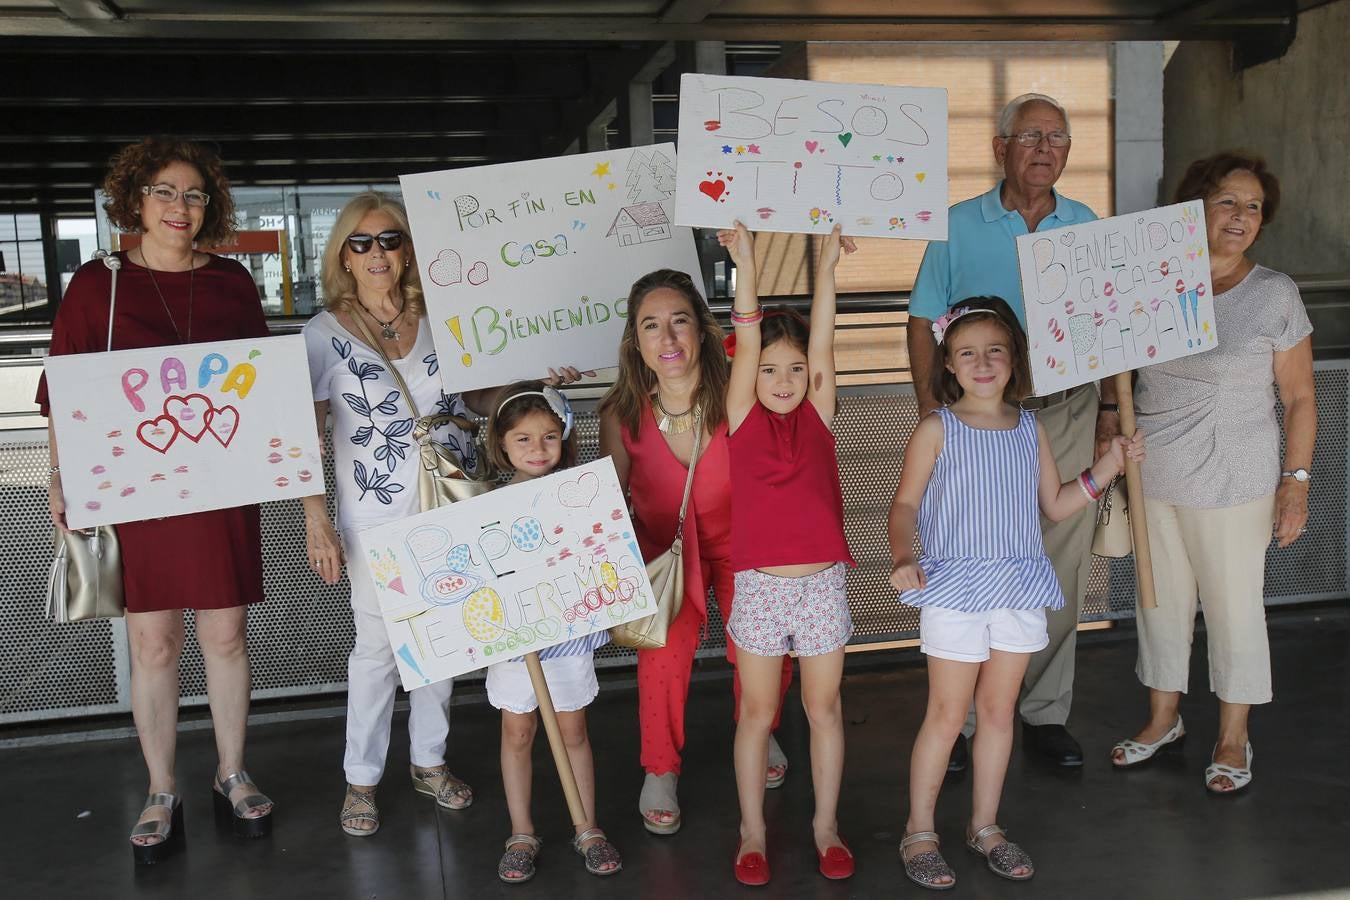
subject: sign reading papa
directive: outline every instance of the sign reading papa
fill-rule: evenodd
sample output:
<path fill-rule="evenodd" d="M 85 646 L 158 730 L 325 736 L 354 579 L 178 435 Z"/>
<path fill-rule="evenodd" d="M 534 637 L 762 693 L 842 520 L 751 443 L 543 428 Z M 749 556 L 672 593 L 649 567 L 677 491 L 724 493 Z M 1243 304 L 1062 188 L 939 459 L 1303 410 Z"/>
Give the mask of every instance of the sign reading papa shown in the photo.
<path fill-rule="evenodd" d="M 1026 315 L 1031 368 L 1036 395 L 1044 395 L 1141 367 L 1206 351 L 1217 345 L 1202 201 L 1189 202 L 1020 236 L 1016 240 Z"/>
<path fill-rule="evenodd" d="M 303 337 L 287 336 L 48 357 L 45 363 L 51 401 L 51 419 L 57 435 L 69 525 L 77 529 L 323 493 L 324 486 Z"/>
<path fill-rule="evenodd" d="M 697 276 L 700 271 L 691 231 L 672 224 L 676 178 L 674 145 L 659 145 L 399 177 L 417 249 L 428 313 L 446 390 L 463 391 L 543 375 L 548 366 L 575 365 L 585 369 L 616 365 L 631 283 L 654 269 L 674 268 Z"/>
<path fill-rule="evenodd" d="M 375 586 L 404 687 L 410 689 L 599 632 L 654 612 L 654 597 L 611 460 L 607 458 L 359 532 L 362 560 Z"/>

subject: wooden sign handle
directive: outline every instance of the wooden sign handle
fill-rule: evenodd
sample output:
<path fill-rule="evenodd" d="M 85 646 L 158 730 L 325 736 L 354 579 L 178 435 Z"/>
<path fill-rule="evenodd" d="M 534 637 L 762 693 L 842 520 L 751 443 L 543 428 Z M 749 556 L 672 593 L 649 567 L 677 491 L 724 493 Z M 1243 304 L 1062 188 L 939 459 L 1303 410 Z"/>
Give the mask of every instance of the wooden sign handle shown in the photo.
<path fill-rule="evenodd" d="M 1138 601 L 1141 607 L 1147 609 L 1156 608 L 1157 604 L 1145 512 L 1145 502 L 1142 475 L 1139 464 L 1127 457 L 1125 475 L 1131 532 L 1134 554 Z M 1132 438 L 1138 430 L 1133 402 L 1131 371 L 1114 375 L 1122 434 Z"/>
<path fill-rule="evenodd" d="M 574 828 L 580 830 L 588 821 L 561 733 L 540 659 L 536 651 L 525 654 L 524 659 L 536 697 L 540 714 L 563 789 Z"/>

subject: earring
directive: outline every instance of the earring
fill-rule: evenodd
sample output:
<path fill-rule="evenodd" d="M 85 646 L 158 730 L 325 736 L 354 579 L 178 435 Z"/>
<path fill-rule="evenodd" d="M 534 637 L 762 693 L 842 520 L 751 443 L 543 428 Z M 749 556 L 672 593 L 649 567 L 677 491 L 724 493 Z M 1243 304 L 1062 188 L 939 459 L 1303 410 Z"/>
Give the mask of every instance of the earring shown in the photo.
<path fill-rule="evenodd" d="M 344 263 L 344 270 L 349 273 L 350 273 L 351 270 L 350 265 L 345 265 Z"/>

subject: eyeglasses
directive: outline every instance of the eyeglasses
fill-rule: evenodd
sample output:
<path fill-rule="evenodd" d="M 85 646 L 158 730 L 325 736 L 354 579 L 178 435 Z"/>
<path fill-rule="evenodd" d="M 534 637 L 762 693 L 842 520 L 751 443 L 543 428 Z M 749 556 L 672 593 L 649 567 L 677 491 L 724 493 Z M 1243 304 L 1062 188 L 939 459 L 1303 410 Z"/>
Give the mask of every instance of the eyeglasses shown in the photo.
<path fill-rule="evenodd" d="M 1047 140 L 1051 148 L 1062 148 L 1068 146 L 1071 141 L 1071 135 L 1062 131 L 1056 131 L 1045 133 L 1039 130 L 1030 130 L 1013 134 L 998 136 L 1004 140 L 1014 140 L 1021 146 L 1030 148 L 1038 146 L 1043 139 Z"/>
<path fill-rule="evenodd" d="M 205 207 L 210 203 L 210 196 L 201 190 L 191 189 L 180 191 L 168 184 L 158 184 L 150 186 L 142 186 L 141 193 L 164 203 L 174 203 L 181 195 L 188 206 Z"/>
<path fill-rule="evenodd" d="M 402 232 L 397 230 L 388 230 L 373 236 L 363 233 L 350 234 L 346 239 L 347 246 L 353 254 L 362 255 L 371 250 L 373 243 L 377 242 L 383 250 L 388 251 L 398 250 L 402 244 L 404 236 Z"/>

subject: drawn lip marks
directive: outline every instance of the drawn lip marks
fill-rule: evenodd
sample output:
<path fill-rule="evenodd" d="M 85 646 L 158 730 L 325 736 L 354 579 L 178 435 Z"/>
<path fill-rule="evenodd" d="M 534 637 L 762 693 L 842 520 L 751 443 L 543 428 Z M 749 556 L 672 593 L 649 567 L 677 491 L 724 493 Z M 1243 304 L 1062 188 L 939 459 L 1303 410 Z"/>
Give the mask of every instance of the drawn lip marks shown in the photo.
<path fill-rule="evenodd" d="M 293 459 L 298 459 L 302 456 L 303 452 L 302 448 L 298 447 L 292 447 L 287 450 L 287 456 Z"/>
<path fill-rule="evenodd" d="M 308 470 L 300 470 L 297 474 L 298 480 L 302 483 L 309 483 L 312 479 L 312 473 Z"/>
<path fill-rule="evenodd" d="M 721 124 L 719 120 L 708 120 L 703 123 L 706 130 L 711 132 L 719 129 Z"/>
<path fill-rule="evenodd" d="M 164 454 L 175 441 L 178 434 L 178 427 L 177 422 L 172 416 L 165 414 L 139 424 L 136 431 L 137 438 L 142 444 L 159 453 Z M 113 455 L 118 455 L 115 447 Z"/>
<path fill-rule="evenodd" d="M 274 449 L 281 447 L 283 442 L 281 438 L 277 437 L 273 437 L 268 441 L 268 446 Z"/>
<path fill-rule="evenodd" d="M 276 477 L 274 484 L 279 488 L 285 488 L 289 486 L 289 479 L 284 475 Z"/>
<path fill-rule="evenodd" d="M 762 220 L 767 220 L 772 216 L 775 211 L 772 207 L 762 207 L 756 210 L 757 213 Z"/>

